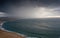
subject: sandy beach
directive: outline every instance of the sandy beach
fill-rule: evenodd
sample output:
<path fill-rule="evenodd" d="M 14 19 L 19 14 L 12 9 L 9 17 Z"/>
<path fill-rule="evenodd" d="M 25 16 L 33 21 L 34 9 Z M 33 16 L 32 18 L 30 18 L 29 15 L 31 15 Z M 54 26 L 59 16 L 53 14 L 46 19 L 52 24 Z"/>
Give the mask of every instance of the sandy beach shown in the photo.
<path fill-rule="evenodd" d="M 0 38 L 25 38 L 17 34 L 12 32 L 8 32 L 1 30 L 0 31 Z"/>

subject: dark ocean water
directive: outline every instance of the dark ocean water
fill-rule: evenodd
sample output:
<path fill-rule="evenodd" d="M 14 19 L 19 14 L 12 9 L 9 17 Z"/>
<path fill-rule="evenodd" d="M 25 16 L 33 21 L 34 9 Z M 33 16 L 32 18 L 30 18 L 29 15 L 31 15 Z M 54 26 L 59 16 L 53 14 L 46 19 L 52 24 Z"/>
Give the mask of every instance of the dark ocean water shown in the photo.
<path fill-rule="evenodd" d="M 26 35 L 30 37 L 37 37 L 41 38 L 39 37 L 46 38 L 58 38 L 60 35 L 60 18 L 43 18 L 39 19 L 22 19 L 14 21 L 9 21 L 3 24 L 3 28 L 4 28 L 8 30 L 20 33 Z"/>

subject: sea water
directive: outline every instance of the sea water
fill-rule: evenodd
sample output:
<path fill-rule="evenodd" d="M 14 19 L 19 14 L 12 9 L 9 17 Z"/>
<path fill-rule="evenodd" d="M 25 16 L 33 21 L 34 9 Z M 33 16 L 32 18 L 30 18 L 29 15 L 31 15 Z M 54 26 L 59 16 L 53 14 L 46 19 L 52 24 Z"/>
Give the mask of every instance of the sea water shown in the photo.
<path fill-rule="evenodd" d="M 41 38 L 59 38 L 60 34 L 60 18 L 42 18 L 40 19 L 22 19 L 10 22 L 10 21 L 7 22 L 3 24 L 3 28 L 4 28 L 8 30 L 12 31 L 23 34 L 27 36 L 28 38 L 32 37 L 30 38 L 34 37 L 38 38 L 36 37 Z"/>

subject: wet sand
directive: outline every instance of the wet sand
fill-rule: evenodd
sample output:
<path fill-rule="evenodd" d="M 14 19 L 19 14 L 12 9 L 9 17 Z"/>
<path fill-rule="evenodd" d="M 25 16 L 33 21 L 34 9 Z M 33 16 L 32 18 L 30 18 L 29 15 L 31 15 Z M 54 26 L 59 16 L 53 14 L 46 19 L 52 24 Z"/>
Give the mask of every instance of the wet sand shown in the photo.
<path fill-rule="evenodd" d="M 0 38 L 25 38 L 17 34 L 12 32 L 8 32 L 1 30 L 0 31 Z"/>

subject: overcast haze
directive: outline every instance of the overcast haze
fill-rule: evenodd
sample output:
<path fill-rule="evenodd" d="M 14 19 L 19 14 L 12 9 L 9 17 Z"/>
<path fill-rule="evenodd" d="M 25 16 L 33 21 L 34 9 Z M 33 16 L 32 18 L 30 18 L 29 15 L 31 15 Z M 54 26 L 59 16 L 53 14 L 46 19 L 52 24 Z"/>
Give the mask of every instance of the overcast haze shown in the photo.
<path fill-rule="evenodd" d="M 2 0 L 0 3 L 0 14 L 1 12 L 4 13 L 8 14 L 21 18 L 45 18 L 58 17 L 60 18 L 60 0 L 24 0 L 26 1 L 22 0 L 11 0 L 7 1 L 9 0 L 3 0 L 5 1 Z"/>

